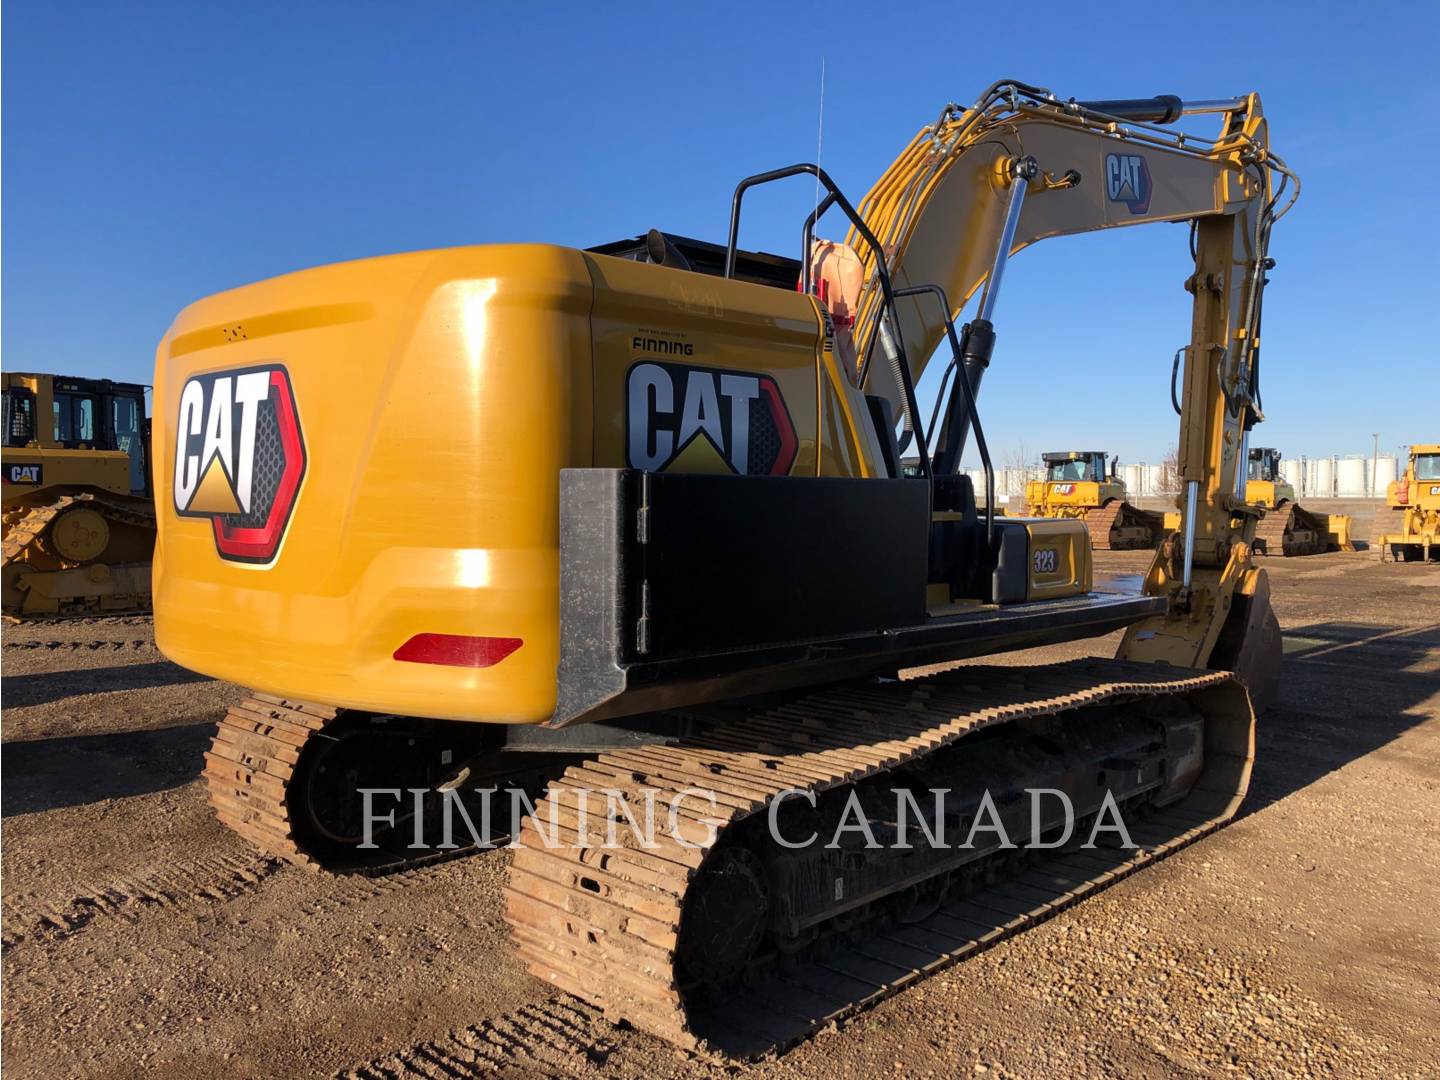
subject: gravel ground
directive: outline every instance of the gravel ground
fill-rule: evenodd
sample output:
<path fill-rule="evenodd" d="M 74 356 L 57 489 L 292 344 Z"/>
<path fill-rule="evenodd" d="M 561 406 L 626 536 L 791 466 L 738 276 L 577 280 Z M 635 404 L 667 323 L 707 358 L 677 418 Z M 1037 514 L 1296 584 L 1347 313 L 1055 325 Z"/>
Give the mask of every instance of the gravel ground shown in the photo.
<path fill-rule="evenodd" d="M 1440 1071 L 1440 828 L 1440 566 L 1381 565 L 1372 552 L 1270 562 L 1274 600 L 1286 637 L 1283 701 L 1262 720 L 1252 792 L 1237 823 L 1042 924 L 775 1058 L 747 1066 L 715 1065 L 608 1022 L 526 974 L 506 941 L 500 910 L 507 858 L 502 850 L 382 882 L 326 878 L 264 859 L 211 820 L 199 774 L 211 726 L 241 690 L 191 675 L 167 663 L 152 644 L 148 619 L 77 622 L 5 628 L 3 750 L 4 1064 L 11 1077 L 408 1075 L 461 1076 L 495 1069 L 516 1076 L 1124 1075 L 1434 1075 Z M 1146 566 L 1144 553 L 1100 553 L 1105 579 L 1125 588 Z M 1110 639 L 1013 657 L 1028 662 L 1114 649 Z"/>

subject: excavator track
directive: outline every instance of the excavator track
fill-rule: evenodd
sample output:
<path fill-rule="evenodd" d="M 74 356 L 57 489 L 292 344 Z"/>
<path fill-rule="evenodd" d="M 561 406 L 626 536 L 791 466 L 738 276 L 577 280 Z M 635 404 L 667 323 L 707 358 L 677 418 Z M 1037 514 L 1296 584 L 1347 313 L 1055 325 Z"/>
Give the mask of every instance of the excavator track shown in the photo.
<path fill-rule="evenodd" d="M 474 853 L 473 841 L 419 853 L 408 848 L 411 820 L 402 807 L 391 833 L 380 837 L 375 850 L 362 851 L 337 840 L 324 824 L 325 802 L 316 794 L 326 773 L 361 777 L 352 788 L 329 786 L 331 807 L 336 793 L 352 794 L 356 788 L 389 786 L 437 788 L 463 774 L 471 787 L 500 780 L 536 791 L 575 755 L 543 754 L 537 766 L 535 754 L 485 755 L 496 759 L 486 771 L 465 765 L 475 747 L 452 757 L 457 769 L 442 775 L 424 773 L 422 762 L 435 725 L 392 717 L 376 727 L 371 716 L 256 692 L 227 711 L 206 753 L 204 774 L 212 806 L 221 822 L 262 850 L 285 861 L 314 870 L 375 876 L 403 871 Z M 377 730 L 389 745 L 361 744 L 359 754 L 320 755 L 320 750 L 341 746 L 348 735 Z M 478 725 L 447 725 L 474 735 L 484 730 Z M 304 757 L 305 751 L 315 751 L 308 765 Z M 402 771 L 404 759 L 412 764 L 409 772 Z M 421 743 L 415 756 L 406 751 Z"/>
<path fill-rule="evenodd" d="M 99 511 L 108 521 L 156 532 L 156 518 L 153 508 L 137 501 L 112 498 L 97 492 L 81 492 L 74 494 L 60 495 L 43 504 L 6 510 L 5 533 L 0 548 L 0 571 L 6 582 L 5 615 L 10 618 L 31 617 L 11 596 L 12 579 L 24 563 L 36 561 L 41 565 L 54 563 L 58 568 L 65 565 L 44 549 L 44 538 L 47 530 L 64 512 L 75 507 L 86 507 Z M 41 617 L 94 616 L 98 610 L 93 604 L 82 602 L 64 606 L 60 611 L 44 613 Z M 151 600 L 148 589 L 134 595 L 134 603 L 112 609 L 118 614 L 124 611 L 149 611 Z"/>
<path fill-rule="evenodd" d="M 1114 661 L 1083 660 L 1043 668 L 965 667 L 913 680 L 856 684 L 814 692 L 759 711 L 731 705 L 733 720 L 677 742 L 595 754 L 551 772 L 549 788 L 521 827 L 506 896 L 506 916 L 525 963 L 535 975 L 619 1019 L 686 1048 L 742 1059 L 782 1049 L 934 972 L 1002 941 L 1227 822 L 1243 799 L 1253 755 L 1253 717 L 1245 692 L 1230 675 Z M 748 841 L 774 800 L 807 795 L 822 801 L 941 766 L 987 784 L 1010 768 L 1012 786 L 1047 783 L 1031 766 L 1067 738 L 1094 753 L 1122 790 L 1119 803 L 1137 846 L 1130 848 L 1076 847 L 1093 815 L 1080 806 L 1074 841 L 1032 861 L 1010 848 L 983 851 L 958 868 L 933 863 L 902 878 L 882 877 L 845 896 L 853 906 L 833 918 L 822 912 L 795 935 L 773 936 L 707 973 L 698 958 L 745 936 L 730 925 L 736 883 L 767 889 Z M 317 847 L 295 808 L 312 801 L 316 739 L 342 746 L 348 719 L 362 714 L 256 693 L 229 710 L 205 759 L 211 801 L 221 821 L 268 854 L 314 870 L 385 875 L 478 849 L 408 851 L 402 842 L 376 854 Z M 1196 741 L 1179 755 L 1195 764 L 1181 790 L 1170 779 L 1138 783 L 1145 769 L 1098 733 L 1144 726 L 1140 714 L 1158 709 Z M 803 897 L 829 899 L 831 884 L 804 867 L 779 865 L 777 902 L 801 911 Z M 669 829 L 641 835 L 637 817 L 616 812 L 610 798 L 638 808 L 650 800 L 662 822 L 671 797 L 684 793 Z M 1037 745 L 1012 758 L 1006 745 L 1037 740 Z M 577 843 L 596 824 L 615 833 Z M 1084 771 L 1081 786 L 1096 792 L 1097 779 Z M 1166 805 L 1141 821 L 1150 803 Z"/>
<path fill-rule="evenodd" d="M 525 962 L 535 975 L 618 1018 L 681 1046 L 731 1057 L 751 1057 L 784 1048 L 942 968 L 1010 936 L 1227 822 L 1243 799 L 1253 755 L 1253 716 L 1243 690 L 1228 674 L 1188 673 L 1157 666 L 1103 661 L 1078 661 L 1042 669 L 968 667 L 914 681 L 822 691 L 677 745 L 604 754 L 565 773 L 524 825 L 511 869 L 506 912 Z M 1204 770 L 1188 795 L 1135 828 L 1135 849 L 1068 849 L 1033 864 L 1002 848 L 946 880 L 962 895 L 925 911 L 924 897 L 949 896 L 939 877 L 902 881 L 874 901 L 814 928 L 811 936 L 760 947 L 720 980 L 697 977 L 691 955 L 725 936 L 712 926 L 719 912 L 745 910 L 746 880 L 758 880 L 755 854 L 738 837 L 786 790 L 822 794 L 884 778 L 946 752 L 974 753 L 985 736 L 1065 713 L 1070 724 L 1095 711 L 1162 699 L 1199 701 L 1204 721 Z M 633 828 L 621 828 L 613 845 L 580 846 L 586 822 L 618 822 L 601 790 L 619 789 L 637 803 L 654 790 L 657 804 L 684 791 L 716 791 L 717 814 L 683 814 L 675 819 L 693 847 L 669 838 L 649 849 Z"/>
<path fill-rule="evenodd" d="M 303 745 L 312 734 L 320 731 L 339 714 L 335 709 L 256 693 L 228 710 L 219 725 L 210 750 L 205 753 L 205 775 L 211 804 L 221 822 L 262 850 L 295 864 L 318 869 L 320 864 L 297 843 L 286 793 Z"/>
<path fill-rule="evenodd" d="M 1163 530 L 1163 518 L 1139 509 L 1120 499 L 1113 499 L 1103 506 L 1085 511 L 1084 519 L 1094 550 L 1130 550 L 1154 548 L 1161 538 Z"/>

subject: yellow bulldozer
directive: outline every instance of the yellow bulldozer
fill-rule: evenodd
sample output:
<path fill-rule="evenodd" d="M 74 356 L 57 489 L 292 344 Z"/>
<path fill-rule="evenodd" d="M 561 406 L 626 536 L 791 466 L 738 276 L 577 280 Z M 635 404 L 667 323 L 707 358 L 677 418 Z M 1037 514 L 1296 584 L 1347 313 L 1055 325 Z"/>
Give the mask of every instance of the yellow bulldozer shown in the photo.
<path fill-rule="evenodd" d="M 745 177 L 735 191 L 724 244 L 652 232 L 587 251 L 538 243 L 455 247 L 312 268 L 199 300 L 180 313 L 157 347 L 154 408 L 159 534 L 155 561 L 156 643 L 177 664 L 255 689 L 220 722 L 205 765 L 211 800 L 223 823 L 274 856 L 331 873 L 384 873 L 485 848 L 486 834 L 444 816 L 485 800 L 543 763 L 544 797 L 516 822 L 506 916 L 528 968 L 550 984 L 674 1043 L 742 1057 L 785 1046 L 1025 927 L 1229 821 L 1246 794 L 1256 716 L 1276 687 L 1280 648 L 1266 577 L 1250 555 L 1258 511 L 1234 498 L 1243 436 L 1257 421 L 1259 323 L 1272 227 L 1298 196 L 1298 182 L 1271 148 L 1259 98 L 1075 100 L 1006 80 L 966 107 L 946 105 L 856 204 L 814 163 Z M 995 349 L 1002 276 L 1012 254 L 1047 237 L 1160 222 L 1190 223 L 1192 331 L 1178 395 L 1184 520 L 1157 552 L 1138 594 L 1097 593 L 1083 522 L 999 517 L 977 398 Z M 792 258 L 741 249 L 742 204 L 796 176 L 824 189 Z M 1082 844 L 1056 805 L 1033 815 L 1040 840 L 1022 853 L 976 822 L 1030 820 L 1027 789 L 1063 791 L 1082 830 L 1120 813 L 1134 826 L 1133 845 Z M 1108 634 L 1124 630 L 1118 656 L 1037 667 L 977 664 L 896 679 L 898 671 Z M 933 354 L 948 355 L 942 412 L 924 424 L 913 389 Z M 960 457 L 972 436 L 988 488 L 983 511 Z M 844 244 L 812 239 L 831 210 L 850 225 Z M 873 823 L 872 845 L 853 823 L 856 810 Z M 408 518 L 397 505 L 444 509 Z M 974 319 L 954 321 L 978 293 Z"/>
<path fill-rule="evenodd" d="M 1356 551 L 1351 535 L 1352 516 L 1342 514 L 1322 514 L 1301 507 L 1296 500 L 1294 488 L 1280 473 L 1281 451 L 1273 448 L 1249 448 L 1245 497 L 1248 503 L 1264 507 L 1265 513 L 1256 531 L 1255 552 L 1261 555 L 1299 556 L 1335 551 Z"/>
<path fill-rule="evenodd" d="M 3 375 L 3 595 L 3 615 L 12 618 L 105 614 L 149 610 L 151 597 L 151 559 L 155 541 L 155 517 L 150 489 L 149 448 L 144 385 L 37 373 L 8 372 Z"/>
<path fill-rule="evenodd" d="M 1140 509 L 1127 501 L 1126 487 L 1112 467 L 1107 471 L 1105 451 L 1065 451 L 1045 453 L 1042 457 L 1046 472 L 1045 479 L 1026 483 L 1024 516 L 1083 520 L 1096 550 L 1120 550 L 1154 548 L 1165 534 L 1164 514 Z"/>
<path fill-rule="evenodd" d="M 1383 560 L 1387 550 L 1395 561 L 1417 562 L 1429 559 L 1440 560 L 1440 443 L 1411 445 L 1405 476 L 1387 486 L 1386 508 L 1377 514 L 1375 526 L 1375 543 Z"/>

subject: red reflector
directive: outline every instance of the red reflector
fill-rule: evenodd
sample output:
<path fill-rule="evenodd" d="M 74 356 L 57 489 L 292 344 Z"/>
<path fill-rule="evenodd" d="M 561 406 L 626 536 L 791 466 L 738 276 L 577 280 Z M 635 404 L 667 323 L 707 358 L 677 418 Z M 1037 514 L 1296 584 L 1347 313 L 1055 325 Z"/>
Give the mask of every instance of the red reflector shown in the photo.
<path fill-rule="evenodd" d="M 497 664 L 521 647 L 523 640 L 518 638 L 481 637 L 432 633 L 422 633 L 414 636 L 394 652 L 394 659 L 402 661 L 464 667 L 483 668 Z"/>

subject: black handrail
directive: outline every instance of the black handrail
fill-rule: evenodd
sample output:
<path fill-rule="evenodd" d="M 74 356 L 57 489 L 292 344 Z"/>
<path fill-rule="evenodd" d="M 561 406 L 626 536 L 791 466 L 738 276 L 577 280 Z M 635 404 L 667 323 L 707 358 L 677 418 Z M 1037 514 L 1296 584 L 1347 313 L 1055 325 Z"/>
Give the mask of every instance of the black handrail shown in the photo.
<path fill-rule="evenodd" d="M 798 163 L 793 165 L 748 177 L 740 181 L 733 194 L 724 277 L 733 278 L 737 258 L 740 210 L 744 192 L 752 187 L 799 175 L 813 175 L 827 191 L 834 204 L 839 206 L 873 254 L 883 296 L 883 305 L 878 317 L 883 319 L 887 310 L 893 314 L 891 329 L 899 360 L 901 380 L 908 412 L 911 418 L 924 478 L 929 482 L 933 477 L 927 442 L 921 422 L 910 369 L 903 342 L 893 289 L 880 243 L 852 205 L 822 168 L 814 163 Z M 803 261 L 808 264 L 808 250 Z M 864 367 L 868 368 L 868 351 Z M 869 348 L 874 348 L 874 337 Z"/>
<path fill-rule="evenodd" d="M 955 371 L 957 385 L 962 388 L 986 479 L 986 521 L 988 550 L 993 553 L 995 549 L 994 523 L 995 485 L 994 471 L 979 418 L 977 402 L 962 359 L 962 348 L 954 327 L 948 298 L 942 287 L 936 284 L 926 284 L 897 290 L 896 297 L 930 294 L 934 296 L 940 304 L 948 338 L 952 347 L 952 365 Z M 957 460 L 951 464 L 952 470 L 958 471 L 958 454 Z"/>
<path fill-rule="evenodd" d="M 807 218 L 802 233 L 802 292 L 810 294 L 812 290 L 812 259 L 811 255 L 814 229 L 817 222 L 831 207 L 835 201 L 834 193 L 827 193 L 826 197 L 819 203 Z"/>

